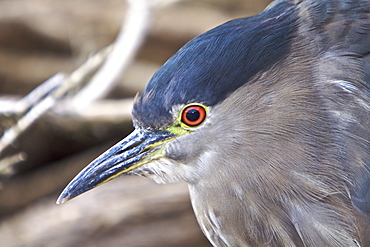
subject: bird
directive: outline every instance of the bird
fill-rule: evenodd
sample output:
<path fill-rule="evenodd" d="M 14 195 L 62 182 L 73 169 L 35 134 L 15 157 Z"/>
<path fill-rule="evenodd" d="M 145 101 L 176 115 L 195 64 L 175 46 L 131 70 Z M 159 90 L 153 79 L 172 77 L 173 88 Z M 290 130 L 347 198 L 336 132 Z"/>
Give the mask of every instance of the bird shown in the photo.
<path fill-rule="evenodd" d="M 134 129 L 132 133 L 102 154 L 78 174 L 62 192 L 56 203 L 63 203 L 85 192 L 122 175 L 144 176 L 158 183 L 187 182 L 194 213 L 203 232 L 213 246 L 229 246 L 363 247 L 370 246 L 370 41 L 370 1 L 356 0 L 275 0 L 257 15 L 228 21 L 196 37 L 184 45 L 154 74 L 141 94 L 135 98 L 132 113 Z"/>

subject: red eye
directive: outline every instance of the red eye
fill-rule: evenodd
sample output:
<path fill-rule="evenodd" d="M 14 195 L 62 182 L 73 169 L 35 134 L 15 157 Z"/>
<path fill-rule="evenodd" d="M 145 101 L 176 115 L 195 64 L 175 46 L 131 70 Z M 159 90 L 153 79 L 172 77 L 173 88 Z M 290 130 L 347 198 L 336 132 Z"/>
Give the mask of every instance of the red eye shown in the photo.
<path fill-rule="evenodd" d="M 190 106 L 189 106 L 183 110 L 182 115 L 181 121 L 187 125 L 191 127 L 194 127 L 199 125 L 204 121 L 206 117 L 206 113 L 205 109 L 201 106 L 197 105 L 192 105 Z"/>

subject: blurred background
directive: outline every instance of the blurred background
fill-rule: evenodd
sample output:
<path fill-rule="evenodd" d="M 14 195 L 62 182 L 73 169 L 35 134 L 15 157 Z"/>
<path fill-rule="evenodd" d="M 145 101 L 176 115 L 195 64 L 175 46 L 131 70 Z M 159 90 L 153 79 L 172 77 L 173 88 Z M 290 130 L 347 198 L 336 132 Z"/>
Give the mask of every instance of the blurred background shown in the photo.
<path fill-rule="evenodd" d="M 132 131 L 130 112 L 133 97 L 142 90 L 154 72 L 185 43 L 197 35 L 228 20 L 252 15 L 262 11 L 271 0 L 192 0 L 174 1 L 170 4 L 160 4 L 167 1 L 153 0 L 146 26 L 143 30 L 140 46 L 107 94 L 101 99 L 80 110 L 67 104 L 89 81 L 96 69 L 85 76 L 83 83 L 54 97 L 55 104 L 44 114 L 37 114 L 40 104 L 45 97 L 56 95 L 53 91 L 59 84 L 44 87 L 44 95 L 31 92 L 57 73 L 63 73 L 67 78 L 87 60 L 103 48 L 114 42 L 125 22 L 130 6 L 123 0 L 0 0 L 0 133 L 3 137 L 0 141 L 0 247 L 31 247 L 94 246 L 160 247 L 211 246 L 200 231 L 192 211 L 186 186 L 182 184 L 158 185 L 148 179 L 126 176 L 112 181 L 62 205 L 55 205 L 59 193 L 78 172 L 98 155 Z M 20 132 L 25 117 L 37 112 L 31 125 Z M 13 141 L 9 144 L 9 137 L 13 132 Z"/>

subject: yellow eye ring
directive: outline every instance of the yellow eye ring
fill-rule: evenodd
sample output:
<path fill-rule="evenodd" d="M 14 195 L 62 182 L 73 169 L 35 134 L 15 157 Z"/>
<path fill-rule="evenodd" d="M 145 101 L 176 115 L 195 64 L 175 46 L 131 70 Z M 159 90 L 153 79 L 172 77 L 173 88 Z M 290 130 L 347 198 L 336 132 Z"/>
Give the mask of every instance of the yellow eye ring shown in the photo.
<path fill-rule="evenodd" d="M 201 104 L 193 103 L 194 104 L 189 104 L 187 105 L 181 110 L 180 115 L 180 119 L 181 123 L 189 127 L 196 127 L 202 124 L 205 120 L 207 116 L 207 107 Z"/>

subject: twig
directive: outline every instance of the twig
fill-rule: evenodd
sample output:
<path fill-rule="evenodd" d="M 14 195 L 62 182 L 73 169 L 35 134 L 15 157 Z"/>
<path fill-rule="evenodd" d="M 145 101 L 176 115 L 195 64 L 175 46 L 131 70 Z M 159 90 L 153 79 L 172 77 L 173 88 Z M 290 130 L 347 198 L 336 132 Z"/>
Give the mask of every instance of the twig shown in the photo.
<path fill-rule="evenodd" d="M 40 91 L 44 90 L 44 92 L 31 92 L 32 95 L 38 95 L 37 102 L 23 117 L 19 119 L 15 125 L 6 130 L 0 140 L 0 154 L 10 145 L 14 142 L 15 139 L 48 110 L 55 106 L 57 100 L 64 96 L 65 94 L 78 87 L 83 83 L 85 78 L 98 68 L 102 64 L 104 60 L 111 51 L 113 47 L 108 46 L 90 58 L 67 78 L 62 74 L 57 74 L 42 84 L 47 84 L 47 86 L 39 86 Z M 50 87 L 50 85 L 61 85 L 51 92 L 46 91 L 43 89 L 54 89 L 54 87 Z M 26 99 L 31 97 L 27 95 L 24 101 L 28 101 L 33 104 L 35 100 L 30 101 Z M 45 95 L 47 96 L 40 100 L 39 98 Z"/>
<path fill-rule="evenodd" d="M 82 109 L 91 103 L 105 96 L 112 88 L 115 84 L 117 78 L 127 66 L 131 62 L 132 58 L 141 44 L 149 23 L 150 11 L 150 0 L 128 0 L 129 6 L 125 20 L 125 21 L 115 42 L 113 51 L 110 55 L 105 63 L 91 80 L 73 99 L 73 105 L 75 109 Z"/>
<path fill-rule="evenodd" d="M 99 52 L 92 56 L 83 64 L 66 78 L 64 83 L 57 89 L 53 93 L 53 97 L 58 98 L 62 97 L 67 93 L 81 86 L 85 79 L 93 72 L 101 66 L 107 57 L 113 50 L 113 46 L 109 45 L 101 50 Z"/>
<path fill-rule="evenodd" d="M 0 140 L 0 155 L 4 150 L 5 148 L 12 144 L 15 139 L 23 132 L 36 120 L 48 110 L 55 104 L 55 98 L 49 95 L 32 108 L 29 112 L 20 119 L 17 122 L 17 123 L 5 131 L 3 135 Z"/>
<path fill-rule="evenodd" d="M 37 119 L 54 105 L 55 99 L 46 91 L 39 94 L 37 100 L 39 100 L 39 97 L 47 94 L 47 96 L 36 104 L 36 105 L 32 107 L 30 111 L 26 113 L 23 117 L 19 119 L 15 125 L 6 130 L 0 140 L 0 155 L 4 150 L 5 148 L 12 144 L 15 139 L 23 132 Z M 44 83 L 48 84 L 54 84 L 52 85 L 62 84 L 64 77 L 65 76 L 61 74 L 57 74 L 49 79 Z M 39 87 L 41 89 L 45 89 L 49 87 Z M 33 104 L 33 101 L 30 101 L 29 104 Z M 32 92 L 29 94 L 38 94 L 33 92 Z M 24 97 L 28 99 L 28 96 Z"/>
<path fill-rule="evenodd" d="M 68 93 L 81 86 L 85 79 L 94 71 L 101 67 L 91 81 L 70 100 L 72 108 L 65 104 L 63 110 L 73 114 L 78 114 L 79 110 L 93 102 L 103 97 L 116 83 L 116 79 L 127 66 L 141 44 L 149 23 L 151 8 L 157 5 L 165 5 L 175 1 L 169 0 L 127 0 L 129 7 L 126 18 L 115 43 L 103 49 L 95 55 L 90 58 L 70 75 L 66 78 L 61 74 L 57 74 L 38 87 L 28 95 L 14 104 L 14 108 L 10 103 L 5 107 L 0 108 L 0 113 L 4 114 L 9 113 L 15 113 L 23 115 L 28 109 L 30 109 L 15 125 L 6 130 L 0 140 L 0 154 L 9 146 L 13 143 L 16 138 L 41 116 L 50 109 L 54 107 L 59 100 Z M 105 65 L 101 66 L 105 60 Z"/>
<path fill-rule="evenodd" d="M 2 100 L 0 107 L 0 114 L 22 114 L 29 109 L 63 83 L 62 74 L 58 73 L 37 87 L 27 95 L 21 99 L 16 101 L 10 100 Z"/>
<path fill-rule="evenodd" d="M 20 153 L 15 154 L 1 160 L 0 161 L 0 176 L 4 176 L 7 177 L 13 175 L 15 171 L 14 169 L 14 165 L 25 160 L 26 159 L 26 155 L 24 152 L 20 152 Z"/>

